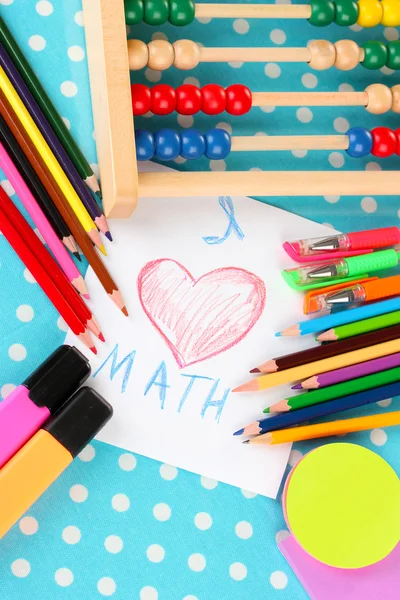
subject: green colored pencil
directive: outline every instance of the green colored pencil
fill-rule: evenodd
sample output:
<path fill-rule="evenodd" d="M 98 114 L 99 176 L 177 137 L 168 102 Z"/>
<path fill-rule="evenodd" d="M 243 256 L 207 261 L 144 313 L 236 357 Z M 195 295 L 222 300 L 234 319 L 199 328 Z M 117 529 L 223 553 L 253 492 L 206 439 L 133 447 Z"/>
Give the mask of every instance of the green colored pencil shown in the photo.
<path fill-rule="evenodd" d="M 342 397 L 400 381 L 400 367 L 394 368 L 340 383 L 312 391 L 306 392 L 290 398 L 285 399 L 265 409 L 263 413 L 276 412 L 285 412 L 292 411 Z"/>
<path fill-rule="evenodd" d="M 334 341 L 381 329 L 392 325 L 396 325 L 400 323 L 400 311 L 395 311 L 393 312 L 363 320 L 336 327 L 321 334 L 316 338 L 316 341 Z"/>
<path fill-rule="evenodd" d="M 100 190 L 97 180 L 89 164 L 70 133 L 64 122 L 57 112 L 46 92 L 22 52 L 5 23 L 0 15 L 0 41 L 34 97 L 47 119 L 50 125 L 64 147 L 80 176 L 92 191 L 101 197 Z"/>

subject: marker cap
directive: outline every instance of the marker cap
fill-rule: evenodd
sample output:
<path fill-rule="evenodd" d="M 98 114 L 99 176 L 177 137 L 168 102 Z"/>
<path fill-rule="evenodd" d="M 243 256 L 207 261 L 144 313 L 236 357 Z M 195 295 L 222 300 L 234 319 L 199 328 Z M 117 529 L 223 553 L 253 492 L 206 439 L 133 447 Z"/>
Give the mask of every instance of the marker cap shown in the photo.
<path fill-rule="evenodd" d="M 39 407 L 46 406 L 51 412 L 55 412 L 69 397 L 73 393 L 86 381 L 90 374 L 91 370 L 90 363 L 82 353 L 74 347 L 63 345 L 56 349 L 22 384 L 29 389 L 29 398 Z"/>
<path fill-rule="evenodd" d="M 94 436 L 98 433 L 111 417 L 113 412 L 111 405 L 94 390 L 87 387 L 83 387 L 72 396 L 66 405 L 59 410 L 53 417 L 49 419 L 43 428 L 49 433 L 68 450 L 73 457 L 77 456 Z"/>

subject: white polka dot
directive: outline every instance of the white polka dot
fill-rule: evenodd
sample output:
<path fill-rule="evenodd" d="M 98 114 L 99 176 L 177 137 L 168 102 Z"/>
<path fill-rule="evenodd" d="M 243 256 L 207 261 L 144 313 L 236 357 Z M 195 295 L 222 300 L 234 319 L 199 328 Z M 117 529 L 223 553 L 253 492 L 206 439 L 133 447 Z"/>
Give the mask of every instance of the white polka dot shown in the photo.
<path fill-rule="evenodd" d="M 272 42 L 278 45 L 283 44 L 285 43 L 286 39 L 286 35 L 284 31 L 278 29 L 274 29 L 270 34 L 270 38 Z"/>
<path fill-rule="evenodd" d="M 65 117 L 62 117 L 62 119 L 68 130 L 70 130 L 71 126 L 70 120 Z"/>
<path fill-rule="evenodd" d="M 19 522 L 19 527 L 22 533 L 26 535 L 31 535 L 35 534 L 38 530 L 39 527 L 38 522 L 35 518 L 30 516 L 27 516 L 22 518 Z"/>
<path fill-rule="evenodd" d="M 302 453 L 298 450 L 292 450 L 290 453 L 288 463 L 290 464 L 289 465 L 293 467 L 297 465 L 298 463 L 303 457 Z"/>
<path fill-rule="evenodd" d="M 165 556 L 165 552 L 164 548 L 160 545 L 156 544 L 153 544 L 147 548 L 146 554 L 148 559 L 152 562 L 157 563 L 161 562 L 164 558 Z"/>
<path fill-rule="evenodd" d="M 211 490 L 216 488 L 218 484 L 218 481 L 215 480 L 204 476 L 201 476 L 200 479 L 201 485 L 206 489 Z"/>
<path fill-rule="evenodd" d="M 339 85 L 338 90 L 342 92 L 353 92 L 354 90 L 353 86 L 347 83 L 343 83 Z"/>
<path fill-rule="evenodd" d="M 35 50 L 36 51 L 42 51 L 46 46 L 46 41 L 42 36 L 38 35 L 34 35 L 29 38 L 28 43 L 31 49 Z"/>
<path fill-rule="evenodd" d="M 74 82 L 70 81 L 65 81 L 61 84 L 60 89 L 62 94 L 66 97 L 73 97 L 77 94 L 78 90 L 77 86 Z"/>
<path fill-rule="evenodd" d="M 385 66 L 380 69 L 380 71 L 385 75 L 389 75 L 389 76 L 393 74 L 394 72 L 394 70 L 389 68 L 386 66 Z"/>
<path fill-rule="evenodd" d="M 153 514 L 155 518 L 159 521 L 164 522 L 168 520 L 171 516 L 171 509 L 169 505 L 165 503 L 159 503 L 153 507 Z"/>
<path fill-rule="evenodd" d="M 342 153 L 338 152 L 331 152 L 329 155 L 329 162 L 333 167 L 337 168 L 341 168 L 344 164 L 344 157 Z"/>
<path fill-rule="evenodd" d="M 241 521 L 236 524 L 235 528 L 235 532 L 238 537 L 246 540 L 250 538 L 253 534 L 253 528 L 251 524 L 249 522 L 245 521 Z"/>
<path fill-rule="evenodd" d="M 194 119 L 192 115 L 178 115 L 177 120 L 180 126 L 184 128 L 188 128 L 192 127 L 194 123 Z"/>
<path fill-rule="evenodd" d="M 193 595 L 190 595 L 186 596 L 182 599 L 185 600 L 197 600 L 199 599 L 195 596 Z"/>
<path fill-rule="evenodd" d="M 241 489 L 241 492 L 244 497 L 248 499 L 252 499 L 256 497 L 257 495 L 257 494 L 251 491 L 243 489 Z"/>
<path fill-rule="evenodd" d="M 270 578 L 270 582 L 273 588 L 278 589 L 283 589 L 287 586 L 288 580 L 288 579 L 285 573 L 281 571 L 276 571 L 271 574 Z"/>
<path fill-rule="evenodd" d="M 206 561 L 205 557 L 201 554 L 199 553 L 195 553 L 191 555 L 190 554 L 188 561 L 189 568 L 193 571 L 198 572 L 199 572 L 203 571 L 206 566 Z"/>
<path fill-rule="evenodd" d="M 131 471 L 135 469 L 137 462 L 136 458 L 133 454 L 127 453 L 121 454 L 118 460 L 118 464 L 121 469 L 125 471 Z"/>
<path fill-rule="evenodd" d="M 36 5 L 36 10 L 39 15 L 44 16 L 49 16 L 53 11 L 53 5 L 47 0 L 40 0 Z"/>
<path fill-rule="evenodd" d="M 236 563 L 231 564 L 229 568 L 229 571 L 230 577 L 236 581 L 241 581 L 246 578 L 247 574 L 247 568 L 244 564 L 239 562 L 234 562 Z"/>
<path fill-rule="evenodd" d="M 267 76 L 274 79 L 279 77 L 281 73 L 281 69 L 279 65 L 275 63 L 267 63 L 265 66 L 264 71 Z"/>
<path fill-rule="evenodd" d="M 31 567 L 29 562 L 25 559 L 21 558 L 14 560 L 11 566 L 11 570 L 14 576 L 21 578 L 27 577 L 31 571 Z"/>
<path fill-rule="evenodd" d="M 105 539 L 104 544 L 106 550 L 112 554 L 116 554 L 120 552 L 123 548 L 123 542 L 121 538 L 119 536 L 115 535 L 110 535 Z"/>
<path fill-rule="evenodd" d="M 27 354 L 26 348 L 21 344 L 17 343 L 13 344 L 9 347 L 8 354 L 10 358 L 11 359 L 17 362 L 23 361 L 26 358 Z"/>
<path fill-rule="evenodd" d="M 96 453 L 94 447 L 89 444 L 79 453 L 78 457 L 81 461 L 86 462 L 90 462 L 94 458 Z"/>
<path fill-rule="evenodd" d="M 7 5 L 11 5 L 14 0 L 0 0 L 0 4 L 7 6 Z"/>
<path fill-rule="evenodd" d="M 210 170 L 215 171 L 225 171 L 226 169 L 226 162 L 223 160 L 210 160 Z"/>
<path fill-rule="evenodd" d="M 232 61 L 227 64 L 232 68 L 233 68 L 237 69 L 242 67 L 244 63 L 241 61 Z"/>
<path fill-rule="evenodd" d="M 363 28 L 363 27 L 356 23 L 349 27 L 349 29 L 355 32 L 360 32 Z"/>
<path fill-rule="evenodd" d="M 67 587 L 73 583 L 74 578 L 73 574 L 71 570 L 67 568 L 61 568 L 56 571 L 54 576 L 56 583 L 62 587 Z"/>
<path fill-rule="evenodd" d="M 374 213 L 377 209 L 377 202 L 374 198 L 370 197 L 364 197 L 361 201 L 361 208 L 367 213 Z"/>
<path fill-rule="evenodd" d="M 399 34 L 398 30 L 394 27 L 386 27 L 384 30 L 384 37 L 389 41 L 394 41 L 399 39 Z"/>
<path fill-rule="evenodd" d="M 159 31 L 152 34 L 152 40 L 161 40 L 168 41 L 168 38 L 166 34 L 164 33 Z"/>
<path fill-rule="evenodd" d="M 160 71 L 153 70 L 149 68 L 148 67 L 145 71 L 145 76 L 148 81 L 152 82 L 156 82 L 160 81 L 162 75 Z"/>
<path fill-rule="evenodd" d="M 0 185 L 7 194 L 7 195 L 11 197 L 12 196 L 15 194 L 15 191 L 13 187 L 10 182 L 6 179 L 6 180 L 1 181 Z"/>
<path fill-rule="evenodd" d="M 192 76 L 185 78 L 183 83 L 189 85 L 193 85 L 197 87 L 200 87 L 200 83 L 199 80 L 194 77 L 190 77 Z"/>
<path fill-rule="evenodd" d="M 311 73 L 304 73 L 301 79 L 303 86 L 309 89 L 314 89 L 318 84 L 318 79 L 315 74 Z"/>
<path fill-rule="evenodd" d="M 327 222 L 324 222 L 321 224 L 329 228 L 334 229 L 333 225 Z"/>
<path fill-rule="evenodd" d="M 75 484 L 75 485 L 71 487 L 69 493 L 70 497 L 74 502 L 81 503 L 85 501 L 88 497 L 88 491 L 84 485 L 80 484 Z"/>
<path fill-rule="evenodd" d="M 74 19 L 75 23 L 83 27 L 84 25 L 84 18 L 83 11 L 79 11 L 75 14 Z"/>
<path fill-rule="evenodd" d="M 164 464 L 160 466 L 160 474 L 163 479 L 170 481 L 176 478 L 178 474 L 178 470 L 175 466 L 167 465 L 169 464 Z"/>
<path fill-rule="evenodd" d="M 85 56 L 85 53 L 82 47 L 78 46 L 75 45 L 68 48 L 67 53 L 69 58 L 74 62 L 79 62 L 83 60 Z"/>
<path fill-rule="evenodd" d="M 128 510 L 130 506 L 130 501 L 127 495 L 126 495 L 122 493 L 117 493 L 119 494 L 114 495 L 112 499 L 112 508 L 118 512 L 124 512 Z"/>
<path fill-rule="evenodd" d="M 278 544 L 285 540 L 286 539 L 291 535 L 289 531 L 287 530 L 280 530 L 275 536 L 276 543 Z"/>
<path fill-rule="evenodd" d="M 14 384 L 8 383 L 10 384 L 5 384 L 1 387 L 0 392 L 1 397 L 4 399 L 16 389 L 16 385 Z"/>
<path fill-rule="evenodd" d="M 313 118 L 313 114 L 311 110 L 307 107 L 302 107 L 298 109 L 297 108 L 296 115 L 297 118 L 300 122 L 305 123 L 309 123 Z"/>
<path fill-rule="evenodd" d="M 365 168 L 367 172 L 368 171 L 381 171 L 382 169 L 381 165 L 380 164 L 373 161 L 367 163 Z"/>
<path fill-rule="evenodd" d="M 387 439 L 387 435 L 385 431 L 382 429 L 375 429 L 371 431 L 370 436 L 371 441 L 374 445 L 378 446 L 382 446 L 386 443 Z"/>
<path fill-rule="evenodd" d="M 34 228 L 33 230 L 35 234 L 44 245 L 46 244 L 45 240 L 42 234 L 39 230 L 38 228 Z"/>
<path fill-rule="evenodd" d="M 209 529 L 212 525 L 212 521 L 213 522 L 211 517 L 208 513 L 204 512 L 197 513 L 194 519 L 194 522 L 197 528 L 204 531 Z"/>
<path fill-rule="evenodd" d="M 263 107 L 258 107 L 260 108 L 262 112 L 266 113 L 270 113 L 274 112 L 274 111 L 276 107 L 272 106 L 261 106 Z"/>
<path fill-rule="evenodd" d="M 65 527 L 62 532 L 62 538 L 64 542 L 70 545 L 74 545 L 78 543 L 81 539 L 81 532 L 79 528 L 73 525 L 68 525 L 70 526 Z"/>
<path fill-rule="evenodd" d="M 307 154 L 308 153 L 307 150 L 303 150 L 299 149 L 297 150 L 293 150 L 292 152 L 293 156 L 297 157 L 298 158 L 304 158 Z"/>
<path fill-rule="evenodd" d="M 182 164 L 186 162 L 187 159 L 186 159 L 181 156 L 179 156 L 174 159 L 174 162 L 178 164 Z"/>
<path fill-rule="evenodd" d="M 328 203 L 332 203 L 332 204 L 337 202 L 340 200 L 340 196 L 334 195 L 326 195 L 328 196 L 324 196 L 324 198 Z"/>
<path fill-rule="evenodd" d="M 150 586 L 145 586 L 140 590 L 139 597 L 140 600 L 158 600 L 158 592 L 154 587 Z"/>
<path fill-rule="evenodd" d="M 32 307 L 29 305 L 21 305 L 17 308 L 16 312 L 17 318 L 22 322 L 29 322 L 33 319 L 34 315 L 34 311 Z"/>
<path fill-rule="evenodd" d="M 400 208 L 397 213 L 397 214 L 400 219 Z"/>
<path fill-rule="evenodd" d="M 216 128 L 225 130 L 226 131 L 230 134 L 232 134 L 232 127 L 229 123 L 223 122 L 219 122 L 216 126 Z"/>
<path fill-rule="evenodd" d="M 342 117 L 339 117 L 334 120 L 334 128 L 337 132 L 342 133 L 344 133 L 348 131 L 350 127 L 349 123 L 346 119 Z"/>
<path fill-rule="evenodd" d="M 68 330 L 68 326 L 62 317 L 60 316 L 57 320 L 57 327 L 62 331 L 67 332 Z"/>
<path fill-rule="evenodd" d="M 237 34 L 246 34 L 249 30 L 250 27 L 248 21 L 244 19 L 236 19 L 233 23 L 233 28 Z"/>
<path fill-rule="evenodd" d="M 390 399 L 385 399 L 377 402 L 377 405 L 383 408 L 386 408 L 390 406 L 392 402 L 392 398 L 388 398 Z"/>
<path fill-rule="evenodd" d="M 117 587 L 115 582 L 112 578 L 108 577 L 104 577 L 99 580 L 97 584 L 97 588 L 100 594 L 104 596 L 112 596 L 116 590 Z"/>
<path fill-rule="evenodd" d="M 276 4 L 291 4 L 291 0 L 276 0 Z"/>
<path fill-rule="evenodd" d="M 35 278 L 32 275 L 28 269 L 25 269 L 23 274 L 26 281 L 29 283 L 35 284 L 36 282 Z"/>
<path fill-rule="evenodd" d="M 212 19 L 211 17 L 196 17 L 196 18 L 199 23 L 206 24 L 210 23 Z"/>

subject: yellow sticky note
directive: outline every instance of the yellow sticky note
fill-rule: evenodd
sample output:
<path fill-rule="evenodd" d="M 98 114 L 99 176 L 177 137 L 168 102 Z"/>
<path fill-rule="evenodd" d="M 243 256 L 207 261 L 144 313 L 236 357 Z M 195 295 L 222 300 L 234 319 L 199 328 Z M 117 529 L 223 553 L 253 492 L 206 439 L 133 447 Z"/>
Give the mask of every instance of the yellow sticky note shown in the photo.
<path fill-rule="evenodd" d="M 400 484 L 398 476 L 388 463 L 378 455 L 370 450 L 354 444 L 344 443 L 331 443 L 323 446 L 307 454 L 294 469 L 287 484 L 284 499 L 285 519 L 294 536 L 303 549 L 316 559 L 330 566 L 351 569 L 364 567 L 373 564 L 386 557 L 394 548 L 400 540 Z"/>

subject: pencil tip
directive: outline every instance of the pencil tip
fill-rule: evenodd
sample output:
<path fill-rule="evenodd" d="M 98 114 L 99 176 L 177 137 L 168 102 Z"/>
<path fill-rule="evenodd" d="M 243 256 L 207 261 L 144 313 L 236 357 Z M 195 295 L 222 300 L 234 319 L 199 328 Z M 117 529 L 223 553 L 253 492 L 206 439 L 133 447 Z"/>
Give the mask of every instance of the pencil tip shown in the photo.
<path fill-rule="evenodd" d="M 263 412 L 264 413 L 270 413 L 270 407 L 268 407 L 264 409 Z"/>
<path fill-rule="evenodd" d="M 85 298 L 85 299 L 90 300 L 90 295 L 87 293 L 85 293 L 81 295 Z"/>
<path fill-rule="evenodd" d="M 249 372 L 252 373 L 260 373 L 260 369 L 256 367 L 256 368 L 251 369 Z"/>
<path fill-rule="evenodd" d="M 281 332 L 276 332 L 275 335 L 275 337 L 281 337 Z"/>
<path fill-rule="evenodd" d="M 249 444 L 250 442 L 250 440 L 246 440 L 241 443 L 243 444 Z"/>
<path fill-rule="evenodd" d="M 104 256 L 107 256 L 107 253 L 103 244 L 100 244 L 99 247 L 99 249 Z"/>
<path fill-rule="evenodd" d="M 98 352 L 97 351 L 97 350 L 95 346 L 91 346 L 93 347 L 90 347 L 90 349 L 96 356 Z"/>
<path fill-rule="evenodd" d="M 291 389 L 296 390 L 302 389 L 302 384 L 299 383 L 293 386 L 292 387 Z"/>
<path fill-rule="evenodd" d="M 113 239 L 110 231 L 109 230 L 105 232 L 105 235 L 110 242 L 113 242 Z"/>
<path fill-rule="evenodd" d="M 101 190 L 99 190 L 95 192 L 95 194 L 101 202 L 103 198 Z"/>
<path fill-rule="evenodd" d="M 129 317 L 129 314 L 125 306 L 121 308 L 122 313 L 127 317 Z"/>
<path fill-rule="evenodd" d="M 102 332 L 101 331 L 98 335 L 98 340 L 99 338 L 101 342 L 105 342 L 105 340 L 104 336 Z"/>
<path fill-rule="evenodd" d="M 73 256 L 80 262 L 82 261 L 80 254 L 77 250 L 76 252 L 73 252 Z"/>
<path fill-rule="evenodd" d="M 238 436 L 243 434 L 244 432 L 244 428 L 242 428 L 233 433 L 234 436 Z"/>

